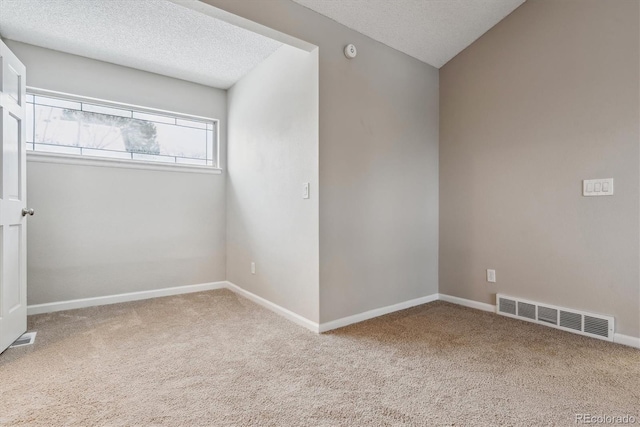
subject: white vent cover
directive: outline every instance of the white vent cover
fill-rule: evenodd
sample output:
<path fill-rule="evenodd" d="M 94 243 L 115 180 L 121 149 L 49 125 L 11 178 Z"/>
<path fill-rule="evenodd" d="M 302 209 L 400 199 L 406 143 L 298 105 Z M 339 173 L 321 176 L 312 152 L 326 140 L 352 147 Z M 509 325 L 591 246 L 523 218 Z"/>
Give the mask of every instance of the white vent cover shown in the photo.
<path fill-rule="evenodd" d="M 614 332 L 614 318 L 610 316 L 599 315 L 551 305 L 526 300 L 519 298 L 515 298 L 500 294 L 497 294 L 496 312 L 501 315 L 544 325 L 582 335 L 588 336 L 613 342 Z"/>
<path fill-rule="evenodd" d="M 37 332 L 27 332 L 17 339 L 10 347 L 11 348 L 34 344 L 36 336 Z"/>

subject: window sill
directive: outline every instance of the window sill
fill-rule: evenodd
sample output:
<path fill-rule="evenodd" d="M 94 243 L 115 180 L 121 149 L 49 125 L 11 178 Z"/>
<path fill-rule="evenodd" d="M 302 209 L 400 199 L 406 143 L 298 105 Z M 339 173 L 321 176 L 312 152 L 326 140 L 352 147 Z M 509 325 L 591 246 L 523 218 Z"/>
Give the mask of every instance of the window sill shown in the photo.
<path fill-rule="evenodd" d="M 154 163 L 132 160 L 109 159 L 105 158 L 86 156 L 79 156 L 41 152 L 27 151 L 27 161 L 38 163 L 49 163 L 101 167 L 163 171 L 181 172 L 186 173 L 222 174 L 222 169 L 205 166 L 174 164 L 162 163 Z"/>

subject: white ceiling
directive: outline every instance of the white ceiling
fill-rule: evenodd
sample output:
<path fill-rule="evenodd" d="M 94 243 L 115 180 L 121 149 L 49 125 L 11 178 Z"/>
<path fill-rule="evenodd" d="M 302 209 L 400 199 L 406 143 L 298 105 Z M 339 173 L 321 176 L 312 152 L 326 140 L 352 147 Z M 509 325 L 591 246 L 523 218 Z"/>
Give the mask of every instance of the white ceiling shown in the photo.
<path fill-rule="evenodd" d="M 224 89 L 228 88 L 282 45 L 281 43 L 165 0 L 0 0 L 0 35 L 5 38 L 173 77 Z"/>
<path fill-rule="evenodd" d="M 431 65 L 440 68 L 451 59 L 523 3 L 526 0 L 340 0 L 292 0 L 352 29 Z"/>

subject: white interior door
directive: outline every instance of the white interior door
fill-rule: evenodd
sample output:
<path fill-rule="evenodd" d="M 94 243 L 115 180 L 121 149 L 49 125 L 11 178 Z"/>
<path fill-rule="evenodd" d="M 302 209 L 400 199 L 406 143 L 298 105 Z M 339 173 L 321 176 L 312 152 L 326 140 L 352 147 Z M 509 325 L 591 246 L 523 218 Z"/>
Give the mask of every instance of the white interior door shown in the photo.
<path fill-rule="evenodd" d="M 25 67 L 9 49 L 5 44 L 0 41 L 0 143 L 1 147 L 0 178 L 0 353 L 4 350 L 26 331 L 26 223 L 25 216 L 30 213 L 26 209 L 26 147 L 25 143 L 26 89 Z"/>

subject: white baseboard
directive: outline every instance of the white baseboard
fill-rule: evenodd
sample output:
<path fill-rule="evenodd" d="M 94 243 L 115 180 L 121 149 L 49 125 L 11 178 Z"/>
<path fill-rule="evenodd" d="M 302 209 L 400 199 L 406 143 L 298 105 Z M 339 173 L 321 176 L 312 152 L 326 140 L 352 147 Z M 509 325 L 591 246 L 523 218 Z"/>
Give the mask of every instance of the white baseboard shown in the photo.
<path fill-rule="evenodd" d="M 153 298 L 218 289 L 225 288 L 227 283 L 224 281 L 182 286 L 152 290 L 135 292 L 113 295 L 73 300 L 33 305 L 27 306 L 27 315 L 41 314 L 74 309 L 103 305 L 141 300 Z"/>
<path fill-rule="evenodd" d="M 434 294 L 384 307 L 379 308 L 339 319 L 319 324 L 241 288 L 233 283 L 226 281 L 215 282 L 128 293 L 106 296 L 34 305 L 27 306 L 27 314 L 31 315 L 104 305 L 168 296 L 226 288 L 280 315 L 297 324 L 317 333 L 325 332 L 405 309 L 439 300 L 463 306 L 490 312 L 495 312 L 495 305 L 488 304 L 444 294 Z M 640 337 L 634 337 L 615 333 L 613 342 L 640 349 Z"/>
<path fill-rule="evenodd" d="M 226 281 L 226 287 L 230 290 L 280 315 L 297 324 L 317 333 L 319 332 L 319 327 L 318 323 L 312 321 L 302 316 L 250 292 L 241 288 L 233 283 Z"/>
<path fill-rule="evenodd" d="M 274 303 L 241 288 L 231 282 L 227 282 L 227 288 L 252 301 L 316 333 L 320 333 L 339 328 L 401 310 L 435 301 L 439 295 L 435 294 L 372 310 L 321 324 L 312 321 Z"/>
<path fill-rule="evenodd" d="M 365 312 L 331 321 L 320 324 L 319 332 L 324 332 L 343 327 L 394 312 L 435 301 L 438 299 L 438 294 L 433 294 L 427 296 L 399 303 L 392 305 L 371 310 Z"/>
<path fill-rule="evenodd" d="M 615 333 L 613 342 L 616 343 L 640 349 L 640 337 L 635 337 L 624 335 L 617 333 Z"/>
<path fill-rule="evenodd" d="M 496 312 L 496 306 L 491 304 L 483 303 L 472 300 L 457 297 L 444 294 L 438 294 L 438 299 L 444 301 L 455 304 L 484 311 L 492 312 Z"/>

